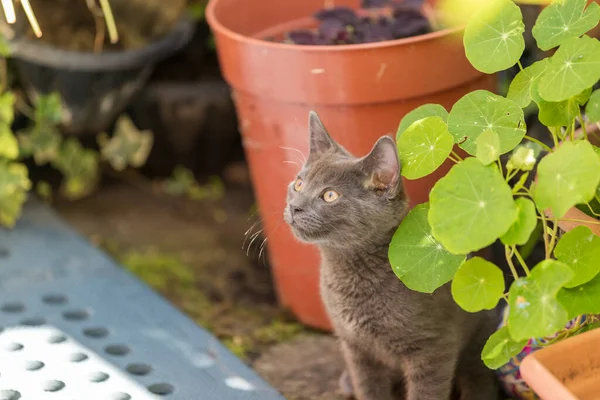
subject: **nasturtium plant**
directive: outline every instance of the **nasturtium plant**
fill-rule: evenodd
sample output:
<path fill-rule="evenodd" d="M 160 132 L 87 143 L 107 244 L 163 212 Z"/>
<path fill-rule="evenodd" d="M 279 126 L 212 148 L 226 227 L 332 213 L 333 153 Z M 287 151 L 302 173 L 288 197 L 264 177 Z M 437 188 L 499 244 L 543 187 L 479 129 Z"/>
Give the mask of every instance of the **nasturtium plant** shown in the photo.
<path fill-rule="evenodd" d="M 454 254 L 464 254 L 479 250 L 493 243 L 497 238 L 505 233 L 516 220 L 518 211 L 513 198 L 511 189 L 498 170 L 494 165 L 485 166 L 477 158 L 468 158 L 453 166 L 447 175 L 439 180 L 433 188 L 430 194 L 430 207 L 428 219 L 435 238 L 439 240 L 446 249 Z"/>
<path fill-rule="evenodd" d="M 451 280 L 459 267 L 465 259 L 465 255 L 455 255 L 448 252 L 431 234 L 431 229 L 427 220 L 429 205 L 425 203 L 414 207 L 404 219 L 393 238 L 389 250 L 389 258 L 394 272 L 404 283 L 409 288 L 420 292 L 431 293 L 436 289 Z"/>
<path fill-rule="evenodd" d="M 410 289 L 428 292 L 448 284 L 456 303 L 468 313 L 496 307 L 500 301 L 507 309 L 505 324 L 489 338 L 480 356 L 489 369 L 500 368 L 521 351 L 531 338 L 549 344 L 600 325 L 600 241 L 595 224 L 600 224 L 600 140 L 596 124 L 600 122 L 600 89 L 593 90 L 600 81 L 600 41 L 585 34 L 600 21 L 600 7 L 585 0 L 554 0 L 539 16 L 534 28 L 535 41 L 542 50 L 557 48 L 553 54 L 524 68 L 521 64 L 523 33 L 522 14 L 511 0 L 494 0 L 478 7 L 478 15 L 468 21 L 464 36 L 465 53 L 472 65 L 481 72 L 492 73 L 517 65 L 520 71 L 510 83 L 506 97 L 483 90 L 468 93 L 455 103 L 447 115 L 435 105 L 427 105 L 409 114 L 402 123 L 397 137 L 404 178 L 428 176 L 449 160 L 453 165 L 434 185 L 427 204 L 418 206 L 409 213 L 394 235 L 389 254 L 390 262 L 398 278 Z M 510 288 L 504 288 L 504 277 L 497 265 L 472 254 L 498 241 L 503 245 L 506 262 L 514 279 Z M 537 114 L 537 119 L 548 129 L 527 133 L 524 117 L 524 108 Z M 533 266 L 528 256 L 536 243 L 543 244 L 544 259 Z M 451 144 L 460 146 L 468 155 L 465 159 L 451 149 Z M 588 214 L 585 220 L 573 215 L 581 210 Z"/>
<path fill-rule="evenodd" d="M 403 176 L 409 179 L 416 179 L 428 175 L 436 170 L 448 157 L 452 150 L 454 143 L 452 135 L 448 132 L 447 125 L 441 117 L 435 116 L 414 121 L 399 137 L 397 143 L 399 156 L 403 166 Z"/>
<path fill-rule="evenodd" d="M 464 44 L 467 58 L 479 70 L 486 73 L 492 73 L 509 68 L 517 63 L 525 48 L 523 33 L 525 29 L 523 22 L 523 18 L 518 6 L 512 0 L 492 0 L 489 7 L 484 8 L 475 14 L 464 33 Z"/>
<path fill-rule="evenodd" d="M 554 2 L 542 10 L 532 30 L 532 33 L 537 42 L 538 47 L 542 50 L 548 50 L 561 44 L 567 39 L 578 37 L 584 34 L 596 26 L 600 20 L 600 6 L 593 2 L 586 8 L 587 4 L 587 0 L 563 0 Z"/>
<path fill-rule="evenodd" d="M 455 275 L 451 287 L 451 291 L 454 299 L 465 311 L 474 312 L 493 309 L 504 294 L 505 286 L 504 278 L 502 270 L 492 263 L 480 257 L 475 257 L 470 259 L 461 265 Z"/>
<path fill-rule="evenodd" d="M 456 143 L 469 154 L 475 155 L 477 150 L 477 139 L 484 131 L 491 130 L 497 133 L 499 140 L 499 146 L 500 154 L 507 153 L 516 147 L 524 137 L 526 130 L 523 111 L 517 104 L 503 97 L 484 90 L 478 90 L 463 96 L 452 108 L 448 117 L 448 130 L 454 137 Z"/>
<path fill-rule="evenodd" d="M 438 104 L 425 104 L 413 110 L 403 117 L 398 127 L 396 135 L 396 139 L 399 140 L 401 134 L 405 131 L 416 121 L 429 117 L 439 117 L 445 122 L 447 121 L 448 113 L 446 109 L 442 106 Z"/>

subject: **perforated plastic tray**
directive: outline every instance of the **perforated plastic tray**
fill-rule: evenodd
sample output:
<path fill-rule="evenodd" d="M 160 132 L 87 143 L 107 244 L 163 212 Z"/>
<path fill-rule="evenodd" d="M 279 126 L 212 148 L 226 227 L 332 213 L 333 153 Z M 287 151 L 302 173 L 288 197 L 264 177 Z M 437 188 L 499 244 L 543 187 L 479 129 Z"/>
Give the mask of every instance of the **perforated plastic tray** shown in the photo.
<path fill-rule="evenodd" d="M 43 204 L 34 201 L 27 205 L 24 216 L 13 231 L 0 228 L 0 400 L 125 400 L 170 399 L 184 400 L 283 399 L 277 392 L 219 343 L 216 339 L 78 235 Z"/>

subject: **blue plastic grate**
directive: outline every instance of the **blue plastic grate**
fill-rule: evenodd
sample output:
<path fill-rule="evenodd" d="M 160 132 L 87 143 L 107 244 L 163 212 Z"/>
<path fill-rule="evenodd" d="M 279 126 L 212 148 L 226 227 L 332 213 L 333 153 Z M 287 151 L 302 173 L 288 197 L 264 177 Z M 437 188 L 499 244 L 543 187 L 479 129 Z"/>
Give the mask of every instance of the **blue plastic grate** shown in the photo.
<path fill-rule="evenodd" d="M 37 400 L 71 398 L 116 400 L 169 399 L 185 400 L 284 399 L 277 392 L 225 348 L 211 335 L 77 234 L 44 205 L 38 202 L 27 204 L 24 216 L 13 230 L 0 229 L 0 400 Z"/>

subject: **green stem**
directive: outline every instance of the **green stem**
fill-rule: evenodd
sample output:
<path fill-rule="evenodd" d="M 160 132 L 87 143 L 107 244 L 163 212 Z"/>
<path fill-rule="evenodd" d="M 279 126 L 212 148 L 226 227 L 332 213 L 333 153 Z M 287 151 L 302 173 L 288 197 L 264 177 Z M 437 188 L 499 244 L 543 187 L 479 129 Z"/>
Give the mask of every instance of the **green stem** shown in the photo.
<path fill-rule="evenodd" d="M 559 219 L 555 218 L 553 220 L 553 229 L 552 236 L 550 239 L 549 247 L 549 251 L 550 253 L 553 251 L 555 244 L 558 232 L 558 220 Z"/>
<path fill-rule="evenodd" d="M 585 122 L 584 122 L 580 107 L 578 107 L 579 117 L 579 119 L 584 137 L 585 140 L 588 140 L 588 137 Z"/>
<path fill-rule="evenodd" d="M 517 61 L 520 71 L 523 71 L 524 68 L 523 67 L 520 61 L 520 60 Z"/>
<path fill-rule="evenodd" d="M 457 159 L 461 161 L 463 161 L 463 158 L 453 150 L 451 152 L 452 156 L 453 156 Z"/>
<path fill-rule="evenodd" d="M 449 155 L 448 158 L 452 161 L 456 163 L 459 163 L 460 161 L 452 157 L 452 155 Z"/>
<path fill-rule="evenodd" d="M 548 226 L 547 224 L 547 220 L 543 212 L 539 212 L 542 220 L 543 227 L 542 225 L 542 230 L 544 242 L 545 252 L 545 259 L 551 259 L 550 255 L 548 239 L 548 235 L 547 230 Z"/>
<path fill-rule="evenodd" d="M 113 44 L 118 42 L 119 38 L 118 32 L 116 26 L 113 14 L 108 0 L 99 0 L 100 5 L 104 14 L 110 40 Z"/>
<path fill-rule="evenodd" d="M 595 216 L 600 217 L 600 214 L 596 213 L 593 209 L 589 203 L 585 203 L 591 213 Z"/>
<path fill-rule="evenodd" d="M 557 134 L 555 131 L 556 130 L 549 129 L 551 133 L 552 138 L 554 143 L 554 147 L 556 148 L 558 147 L 558 143 Z"/>
<path fill-rule="evenodd" d="M 519 276 L 512 260 L 513 253 L 509 251 L 509 246 L 505 245 L 505 256 L 510 269 L 512 274 L 515 279 L 519 279 Z"/>
<path fill-rule="evenodd" d="M 549 146 L 537 139 L 529 136 L 525 134 L 524 138 L 530 141 L 538 144 L 548 151 L 549 152 L 553 151 L 552 150 Z"/>
<path fill-rule="evenodd" d="M 526 264 L 526 263 L 517 249 L 516 246 L 513 246 L 512 250 L 514 254 L 518 260 L 521 266 L 525 272 L 528 277 L 530 275 L 530 271 Z"/>

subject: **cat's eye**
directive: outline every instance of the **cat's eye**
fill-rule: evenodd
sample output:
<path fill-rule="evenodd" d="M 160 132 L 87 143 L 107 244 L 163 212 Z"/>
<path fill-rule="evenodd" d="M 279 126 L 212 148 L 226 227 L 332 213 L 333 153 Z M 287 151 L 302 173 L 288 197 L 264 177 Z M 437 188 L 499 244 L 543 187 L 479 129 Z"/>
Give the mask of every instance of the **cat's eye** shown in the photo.
<path fill-rule="evenodd" d="M 300 192 L 303 188 L 303 180 L 300 178 L 299 178 L 295 181 L 294 185 L 294 189 L 296 192 Z"/>
<path fill-rule="evenodd" d="M 332 190 L 329 190 L 324 193 L 323 198 L 326 202 L 330 203 L 336 201 L 340 196 L 336 191 Z"/>

